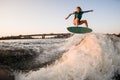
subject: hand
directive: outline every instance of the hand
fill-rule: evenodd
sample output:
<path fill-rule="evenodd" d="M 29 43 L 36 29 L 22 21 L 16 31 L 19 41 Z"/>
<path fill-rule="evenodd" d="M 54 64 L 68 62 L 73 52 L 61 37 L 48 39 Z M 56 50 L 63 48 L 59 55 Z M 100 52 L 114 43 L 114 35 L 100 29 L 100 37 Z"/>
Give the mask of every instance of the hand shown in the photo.
<path fill-rule="evenodd" d="M 93 12 L 95 10 L 90 10 L 90 12 Z"/>
<path fill-rule="evenodd" d="M 68 18 L 65 18 L 66 21 Z"/>

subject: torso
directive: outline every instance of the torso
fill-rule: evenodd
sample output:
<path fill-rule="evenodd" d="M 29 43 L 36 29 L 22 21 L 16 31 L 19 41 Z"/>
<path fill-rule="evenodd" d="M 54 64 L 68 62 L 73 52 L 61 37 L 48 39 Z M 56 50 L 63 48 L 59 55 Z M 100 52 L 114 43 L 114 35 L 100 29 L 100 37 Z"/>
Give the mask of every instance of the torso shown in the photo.
<path fill-rule="evenodd" d="M 75 18 L 73 19 L 79 18 L 77 19 L 81 20 L 83 12 L 77 12 L 76 10 L 75 14 Z"/>

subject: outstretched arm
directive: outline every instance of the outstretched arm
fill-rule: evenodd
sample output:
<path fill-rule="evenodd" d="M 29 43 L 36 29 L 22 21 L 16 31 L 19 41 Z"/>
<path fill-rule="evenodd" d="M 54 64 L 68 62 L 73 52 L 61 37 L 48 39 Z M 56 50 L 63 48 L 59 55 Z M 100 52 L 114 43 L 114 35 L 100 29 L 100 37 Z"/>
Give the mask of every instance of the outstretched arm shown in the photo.
<path fill-rule="evenodd" d="M 67 20 L 71 15 L 75 14 L 73 13 L 75 12 L 71 13 L 64 19 Z"/>
<path fill-rule="evenodd" d="M 93 12 L 93 10 L 89 10 L 87 11 L 83 11 L 83 13 Z"/>

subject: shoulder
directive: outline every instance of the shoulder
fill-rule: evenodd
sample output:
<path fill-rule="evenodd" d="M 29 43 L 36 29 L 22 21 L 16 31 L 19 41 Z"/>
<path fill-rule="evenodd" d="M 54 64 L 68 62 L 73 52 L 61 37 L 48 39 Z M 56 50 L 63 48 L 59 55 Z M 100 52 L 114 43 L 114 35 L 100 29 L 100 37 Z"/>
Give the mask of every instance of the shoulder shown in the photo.
<path fill-rule="evenodd" d="M 81 13 L 84 13 L 86 11 L 81 11 Z"/>

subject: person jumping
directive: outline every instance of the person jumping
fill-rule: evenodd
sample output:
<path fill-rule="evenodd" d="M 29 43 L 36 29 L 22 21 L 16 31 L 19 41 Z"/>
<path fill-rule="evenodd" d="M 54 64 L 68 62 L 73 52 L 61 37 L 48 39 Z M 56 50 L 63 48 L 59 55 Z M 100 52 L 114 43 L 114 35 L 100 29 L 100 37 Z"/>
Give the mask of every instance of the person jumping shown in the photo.
<path fill-rule="evenodd" d="M 88 25 L 87 20 L 81 20 L 83 13 L 93 12 L 93 10 L 83 11 L 82 10 L 79 6 L 77 8 L 76 6 L 76 11 L 72 13 L 69 14 L 68 17 L 65 18 L 66 21 L 71 15 L 74 15 L 75 16 L 73 22 L 74 25 L 78 27 L 78 25 L 82 25 L 84 23 L 88 29 Z"/>

